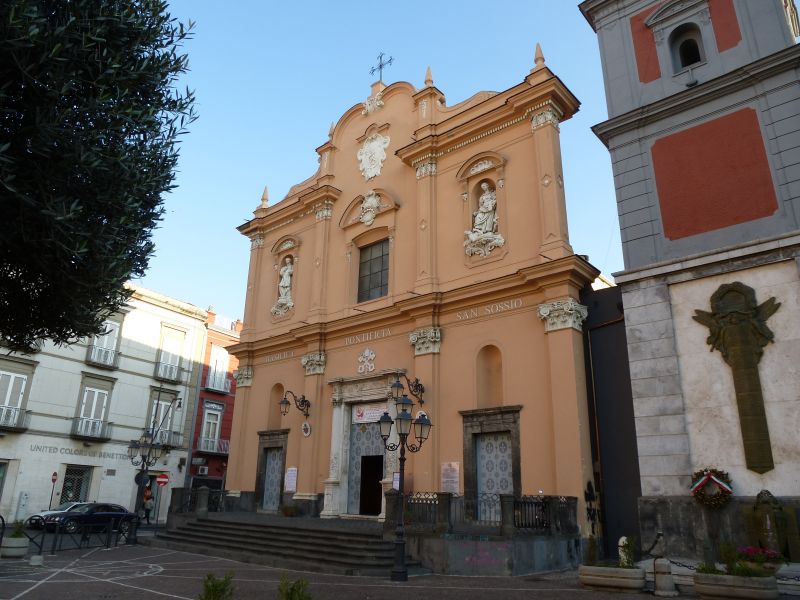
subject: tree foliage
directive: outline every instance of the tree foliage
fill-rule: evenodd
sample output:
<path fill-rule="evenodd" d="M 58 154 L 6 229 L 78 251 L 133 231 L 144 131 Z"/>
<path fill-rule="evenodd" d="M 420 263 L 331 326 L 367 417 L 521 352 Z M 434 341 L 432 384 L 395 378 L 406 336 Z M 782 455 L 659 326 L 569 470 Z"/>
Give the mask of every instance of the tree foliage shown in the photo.
<path fill-rule="evenodd" d="M 15 351 L 31 351 L 39 340 L 67 343 L 102 330 L 103 317 L 119 308 L 129 296 L 123 285 L 129 278 L 143 275 L 153 250 L 152 233 L 163 212 L 162 194 L 173 188 L 178 138 L 195 118 L 193 93 L 176 89 L 176 78 L 188 69 L 188 58 L 180 49 L 192 30 L 170 17 L 165 0 L 1 0 L 0 5 L 0 343 Z"/>

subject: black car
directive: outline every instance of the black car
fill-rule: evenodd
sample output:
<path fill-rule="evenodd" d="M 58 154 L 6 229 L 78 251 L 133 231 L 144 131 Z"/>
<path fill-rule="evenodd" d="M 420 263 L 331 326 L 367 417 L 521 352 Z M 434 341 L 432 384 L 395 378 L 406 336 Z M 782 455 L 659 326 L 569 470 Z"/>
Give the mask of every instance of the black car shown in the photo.
<path fill-rule="evenodd" d="M 74 533 L 87 527 L 91 529 L 102 529 L 111 524 L 113 529 L 118 529 L 122 531 L 127 531 L 137 516 L 120 505 L 104 503 L 87 503 L 78 506 L 71 510 L 50 514 L 45 517 L 45 526 L 48 531 L 54 531 L 59 528 L 68 533 Z"/>

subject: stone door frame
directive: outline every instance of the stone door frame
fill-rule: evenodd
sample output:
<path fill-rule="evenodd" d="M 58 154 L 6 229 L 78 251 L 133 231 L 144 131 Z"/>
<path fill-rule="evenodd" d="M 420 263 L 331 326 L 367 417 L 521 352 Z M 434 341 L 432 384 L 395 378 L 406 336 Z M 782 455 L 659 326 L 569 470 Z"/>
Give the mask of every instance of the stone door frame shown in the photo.
<path fill-rule="evenodd" d="M 277 430 L 270 430 L 257 432 L 259 438 L 255 494 L 256 506 L 256 511 L 264 511 L 263 507 L 264 495 L 264 477 L 266 465 L 266 454 L 265 450 L 269 448 L 278 448 L 282 450 L 282 454 L 281 475 L 279 493 L 281 498 L 280 505 L 283 505 L 283 490 L 286 465 L 286 457 L 289 433 L 291 429 L 281 429 Z"/>
<path fill-rule="evenodd" d="M 327 383 L 333 386 L 332 403 L 332 422 L 329 476 L 324 482 L 325 488 L 325 497 L 323 510 L 320 516 L 326 518 L 355 517 L 348 513 L 348 493 L 350 438 L 353 405 L 386 401 L 389 413 L 393 419 L 396 415 L 396 410 L 391 399 L 391 386 L 398 374 L 405 374 L 405 369 L 388 369 L 365 375 L 333 379 Z M 384 496 L 382 500 L 381 513 L 376 517 L 367 516 L 358 518 L 376 518 L 380 521 L 385 520 L 385 494 L 392 486 L 393 473 L 398 470 L 398 451 L 391 452 L 386 451 L 384 455 L 384 477 L 382 481 Z M 397 435 L 393 429 L 389 442 L 396 442 Z"/>
<path fill-rule="evenodd" d="M 463 411 L 459 411 L 463 420 L 464 497 L 468 499 L 477 498 L 477 480 L 475 436 L 486 433 L 509 433 L 511 442 L 512 476 L 514 495 L 518 498 L 521 494 L 521 462 L 519 416 L 522 405 L 513 405 Z"/>

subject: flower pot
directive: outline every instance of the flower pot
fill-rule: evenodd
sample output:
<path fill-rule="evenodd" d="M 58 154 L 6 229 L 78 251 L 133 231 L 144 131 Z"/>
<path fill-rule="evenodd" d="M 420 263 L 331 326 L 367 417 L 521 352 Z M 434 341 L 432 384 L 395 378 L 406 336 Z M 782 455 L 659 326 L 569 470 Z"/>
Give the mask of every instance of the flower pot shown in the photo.
<path fill-rule="evenodd" d="M 744 577 L 728 575 L 708 574 L 698 574 L 694 574 L 694 591 L 701 598 L 750 599 L 777 599 L 779 596 L 776 579 L 772 577 Z"/>
<path fill-rule="evenodd" d="M 753 561 L 739 561 L 744 565 L 752 570 L 759 572 L 762 572 L 766 575 L 774 575 L 783 565 L 784 563 L 766 562 L 761 563 Z"/>
<path fill-rule="evenodd" d="M 3 537 L 0 547 L 0 556 L 8 558 L 17 558 L 26 556 L 30 540 L 26 537 L 19 538 L 7 537 Z"/>
<path fill-rule="evenodd" d="M 580 583 L 585 587 L 596 590 L 636 593 L 642 591 L 645 585 L 645 571 L 640 568 L 627 568 L 581 565 L 578 570 Z"/>

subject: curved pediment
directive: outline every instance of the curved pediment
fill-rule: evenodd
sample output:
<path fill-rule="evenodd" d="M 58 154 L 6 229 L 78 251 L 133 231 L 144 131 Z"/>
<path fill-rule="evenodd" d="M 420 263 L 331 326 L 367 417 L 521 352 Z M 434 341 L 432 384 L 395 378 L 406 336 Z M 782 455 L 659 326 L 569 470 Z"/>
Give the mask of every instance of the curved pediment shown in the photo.
<path fill-rule="evenodd" d="M 399 206 L 389 194 L 383 189 L 378 188 L 369 190 L 366 194 L 358 196 L 352 200 L 344 212 L 338 226 L 344 229 L 359 224 L 371 227 L 375 219 L 378 215 L 391 210 L 396 210 Z"/>
<path fill-rule="evenodd" d="M 283 236 L 274 244 L 271 250 L 272 254 L 278 254 L 289 250 L 293 250 L 297 248 L 302 244 L 299 238 L 295 236 Z"/>
<path fill-rule="evenodd" d="M 707 9 L 708 0 L 672 0 L 665 3 L 656 10 L 653 14 L 649 16 L 645 22 L 646 27 L 651 28 L 668 19 L 681 13 L 690 11 L 699 8 L 701 4 Z"/>
<path fill-rule="evenodd" d="M 505 158 L 497 152 L 486 151 L 473 156 L 464 163 L 459 170 L 456 176 L 457 180 L 462 181 L 469 177 L 494 168 L 505 166 Z"/>

